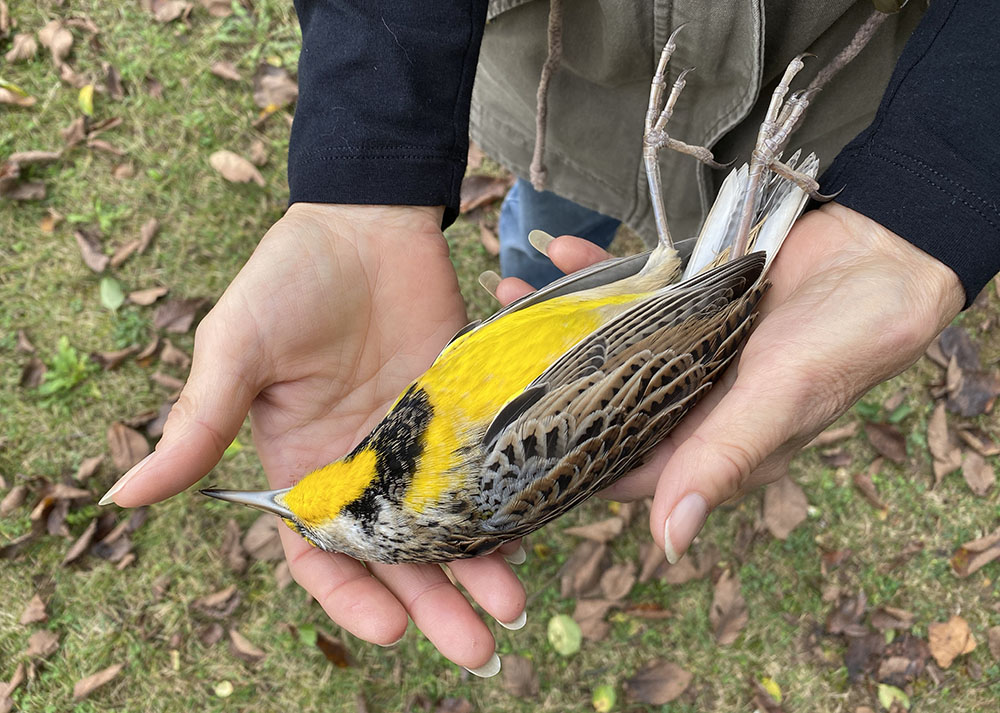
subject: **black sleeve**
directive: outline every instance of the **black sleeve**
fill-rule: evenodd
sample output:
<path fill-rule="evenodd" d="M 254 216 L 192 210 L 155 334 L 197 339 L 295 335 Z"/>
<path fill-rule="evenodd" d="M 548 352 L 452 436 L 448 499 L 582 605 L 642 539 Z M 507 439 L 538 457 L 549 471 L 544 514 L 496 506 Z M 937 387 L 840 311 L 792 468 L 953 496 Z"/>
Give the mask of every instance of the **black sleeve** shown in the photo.
<path fill-rule="evenodd" d="M 904 50 L 872 124 L 842 150 L 822 179 L 822 192 L 831 193 L 844 188 L 835 200 L 871 218 L 950 267 L 957 274 L 966 291 L 967 307 L 1000 267 L 1000 29 L 995 4 L 977 0 L 934 0 Z"/>
<path fill-rule="evenodd" d="M 299 96 L 291 134 L 288 170 L 291 203 L 306 202 L 445 206 L 445 226 L 458 215 L 460 187 L 467 159 L 469 106 L 486 14 L 487 0 L 295 0 L 303 37 L 299 66 Z"/>

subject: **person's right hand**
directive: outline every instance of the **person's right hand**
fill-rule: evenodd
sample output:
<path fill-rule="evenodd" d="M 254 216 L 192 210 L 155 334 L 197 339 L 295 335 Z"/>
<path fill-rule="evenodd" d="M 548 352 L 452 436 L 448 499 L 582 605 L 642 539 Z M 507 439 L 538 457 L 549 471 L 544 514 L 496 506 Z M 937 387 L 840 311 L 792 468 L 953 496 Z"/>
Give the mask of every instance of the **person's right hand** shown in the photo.
<path fill-rule="evenodd" d="M 197 329 L 191 373 L 153 454 L 130 471 L 108 494 L 124 508 L 152 503 L 176 494 L 198 481 L 216 464 L 250 412 L 255 446 L 272 487 L 282 487 L 349 452 L 379 421 L 402 390 L 427 367 L 467 319 L 441 228 L 441 208 L 294 204 L 262 240 L 256 251 Z M 314 548 L 283 526 L 281 536 L 292 575 L 323 607 L 331 619 L 360 638 L 387 646 L 403 636 L 409 616 L 447 658 L 471 669 L 496 662 L 494 638 L 468 602 L 437 565 L 366 565 L 342 554 L 330 554 Z M 525 609 L 525 591 L 499 552 L 489 556 L 453 562 L 449 569 L 474 599 L 499 622 L 516 622 Z"/>

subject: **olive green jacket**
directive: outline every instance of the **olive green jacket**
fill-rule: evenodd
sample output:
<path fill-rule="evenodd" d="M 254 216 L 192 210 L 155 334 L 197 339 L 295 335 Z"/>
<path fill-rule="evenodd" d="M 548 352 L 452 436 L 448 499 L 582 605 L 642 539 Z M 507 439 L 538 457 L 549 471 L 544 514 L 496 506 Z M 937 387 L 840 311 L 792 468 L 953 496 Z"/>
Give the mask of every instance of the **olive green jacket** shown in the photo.
<path fill-rule="evenodd" d="M 805 87 L 817 71 L 845 47 L 874 8 L 870 0 L 563 0 L 563 60 L 550 85 L 546 149 L 547 189 L 626 223 L 649 241 L 656 237 L 642 158 L 643 121 L 656 62 L 670 32 L 684 22 L 670 66 L 670 83 L 683 68 L 694 67 L 668 126 L 669 135 L 686 142 L 712 147 L 718 161 L 747 160 L 771 93 L 789 61 L 800 52 L 814 53 L 792 87 Z M 492 0 L 473 96 L 471 135 L 486 151 L 520 176 L 527 177 L 535 140 L 536 91 L 547 50 L 547 0 Z M 832 79 L 813 103 L 791 144 L 817 153 L 825 169 L 844 145 L 869 124 L 904 45 L 926 6 L 924 0 L 916 0 L 886 21 L 858 58 Z M 664 149 L 661 154 L 666 210 L 675 237 L 694 235 L 727 171 L 712 171 L 688 157 Z"/>

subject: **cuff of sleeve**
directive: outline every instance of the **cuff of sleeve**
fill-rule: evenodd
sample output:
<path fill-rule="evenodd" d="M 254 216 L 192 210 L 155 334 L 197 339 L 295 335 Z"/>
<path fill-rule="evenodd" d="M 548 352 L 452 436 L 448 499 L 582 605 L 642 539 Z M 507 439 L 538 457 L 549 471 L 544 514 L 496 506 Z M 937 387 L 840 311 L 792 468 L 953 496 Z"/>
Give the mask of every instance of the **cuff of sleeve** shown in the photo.
<path fill-rule="evenodd" d="M 821 180 L 821 192 L 829 194 L 838 192 L 835 201 L 869 217 L 951 268 L 959 278 L 966 292 L 966 308 L 970 306 L 980 291 L 1000 269 L 1000 215 L 997 204 L 986 197 L 994 181 L 977 168 L 956 158 L 952 165 L 933 166 L 914 154 L 912 144 L 905 149 L 901 142 L 886 140 L 888 132 L 882 131 L 877 141 L 861 135 L 841 152 Z M 920 151 L 927 156 L 955 155 L 947 146 L 922 146 Z M 922 131 L 921 139 L 934 143 L 935 139 Z M 894 130 L 893 135 L 908 135 Z"/>
<path fill-rule="evenodd" d="M 288 176 L 290 193 L 289 205 L 299 202 L 375 205 L 392 205 L 445 206 L 442 230 L 452 224 L 459 214 L 461 184 L 464 171 L 464 160 L 402 151 L 387 151 L 377 154 L 338 154 L 301 157 L 290 155 Z"/>

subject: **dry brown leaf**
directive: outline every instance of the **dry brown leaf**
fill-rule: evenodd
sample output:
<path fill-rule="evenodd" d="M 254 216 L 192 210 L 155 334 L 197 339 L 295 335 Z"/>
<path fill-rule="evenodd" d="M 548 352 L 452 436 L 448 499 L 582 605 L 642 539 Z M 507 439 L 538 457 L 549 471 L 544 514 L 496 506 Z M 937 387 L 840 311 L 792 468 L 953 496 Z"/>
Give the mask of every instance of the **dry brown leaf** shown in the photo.
<path fill-rule="evenodd" d="M 513 183 L 513 178 L 509 176 L 494 177 L 482 175 L 471 175 L 464 178 L 461 185 L 460 194 L 460 212 L 464 214 L 476 208 L 490 204 L 503 198 Z"/>
<path fill-rule="evenodd" d="M 969 653 L 975 649 L 976 641 L 967 622 L 961 617 L 956 615 L 951 617 L 947 622 L 936 622 L 928 625 L 928 641 L 931 654 L 939 666 L 944 669 L 950 668 L 956 657 Z"/>
<path fill-rule="evenodd" d="M 44 601 L 37 592 L 29 602 L 22 614 L 19 621 L 20 625 L 28 625 L 47 621 L 48 617 L 46 610 L 46 605 Z"/>
<path fill-rule="evenodd" d="M 149 306 L 168 293 L 170 288 L 165 286 L 159 286 L 155 287 L 140 290 L 134 291 L 128 294 L 128 300 L 133 303 L 142 306 Z"/>
<path fill-rule="evenodd" d="M 995 483 L 995 473 L 993 468 L 982 456 L 975 452 L 968 452 L 965 457 L 962 468 L 963 477 L 974 494 L 981 497 L 987 494 L 993 487 Z"/>
<path fill-rule="evenodd" d="M 121 77 L 117 68 L 108 62 L 102 62 L 102 68 L 105 74 L 105 86 L 107 90 L 107 94 L 112 100 L 121 101 L 124 97 L 124 90 L 121 81 Z"/>
<path fill-rule="evenodd" d="M 28 658 L 47 658 L 53 654 L 59 647 L 59 638 L 56 633 L 46 630 L 41 630 L 33 633 L 29 638 L 28 647 L 25 653 Z"/>
<path fill-rule="evenodd" d="M 298 88 L 296 80 L 283 68 L 264 63 L 258 67 L 253 79 L 253 96 L 255 104 L 270 113 L 289 105 L 297 100 Z"/>
<path fill-rule="evenodd" d="M 65 521 L 69 512 L 70 504 L 70 500 L 58 500 L 53 505 L 46 517 L 46 530 L 49 535 L 58 536 L 68 538 L 71 536 Z"/>
<path fill-rule="evenodd" d="M 287 561 L 288 560 L 282 559 L 275 567 L 273 572 L 277 588 L 280 590 L 284 589 L 293 582 L 293 578 L 290 572 Z"/>
<path fill-rule="evenodd" d="M 33 389 L 38 387 L 42 382 L 47 369 L 45 365 L 39 358 L 32 356 L 23 366 L 19 381 L 19 385 L 23 388 Z"/>
<path fill-rule="evenodd" d="M 91 138 L 87 139 L 86 146 L 91 149 L 106 152 L 118 157 L 122 157 L 126 155 L 125 151 L 117 147 L 111 143 L 103 139 Z"/>
<path fill-rule="evenodd" d="M 619 516 L 614 516 L 604 520 L 580 526 L 566 528 L 563 532 L 565 534 L 604 543 L 611 541 L 623 531 L 624 527 L 624 521 Z"/>
<path fill-rule="evenodd" d="M 509 694 L 521 698 L 533 698 L 537 696 L 540 690 L 539 678 L 533 663 L 528 659 L 518 655 L 510 654 L 502 657 L 502 672 L 501 681 L 504 688 Z"/>
<path fill-rule="evenodd" d="M 826 447 L 847 439 L 853 436 L 857 431 L 859 424 L 855 421 L 839 427 L 829 428 L 818 435 L 809 443 L 807 444 L 806 448 L 817 447 Z"/>
<path fill-rule="evenodd" d="M 216 622 L 212 622 L 201 627 L 198 631 L 197 636 L 202 645 L 208 648 L 213 646 L 221 640 L 225 632 L 222 626 Z"/>
<path fill-rule="evenodd" d="M 4 87 L 0 87 L 0 104 L 4 104 L 26 108 L 33 106 L 37 101 L 35 97 L 10 90 Z M 2 191 L 0 195 L 10 196 L 13 191 Z"/>
<path fill-rule="evenodd" d="M 696 579 L 704 578 L 709 574 L 719 561 L 721 555 L 718 548 L 713 544 L 706 544 L 700 548 L 696 555 L 690 550 L 674 565 L 666 564 L 661 578 L 668 584 L 677 585 Z"/>
<path fill-rule="evenodd" d="M 177 398 L 168 398 L 160 407 L 155 417 L 145 425 L 145 429 L 147 434 L 150 438 L 157 439 L 162 436 L 164 426 L 174 403 L 176 402 Z"/>
<path fill-rule="evenodd" d="M 217 61 L 212 63 L 210 70 L 212 74 L 223 79 L 236 82 L 241 81 L 243 78 L 232 62 L 226 61 Z"/>
<path fill-rule="evenodd" d="M 206 306 L 206 300 L 199 298 L 178 299 L 174 298 L 162 303 L 154 310 L 153 321 L 154 328 L 174 333 L 185 333 L 189 331 L 199 310 Z"/>
<path fill-rule="evenodd" d="M 998 445 L 994 437 L 981 429 L 973 426 L 961 426 L 958 431 L 958 435 L 962 441 L 980 455 L 986 458 L 992 457 L 1000 454 L 1000 445 Z"/>
<path fill-rule="evenodd" d="M 479 222 L 480 234 L 480 241 L 487 253 L 492 256 L 498 256 L 500 252 L 500 242 L 495 232 L 487 227 L 484 223 Z"/>
<path fill-rule="evenodd" d="M 42 45 L 50 50 L 52 60 L 57 67 L 63 64 L 72 49 L 74 39 L 72 33 L 64 27 L 60 20 L 52 20 L 38 32 L 38 38 Z"/>
<path fill-rule="evenodd" d="M 229 616 L 237 607 L 241 599 L 239 592 L 235 584 L 209 595 L 197 599 L 192 602 L 192 608 L 213 619 L 223 619 Z"/>
<path fill-rule="evenodd" d="M 253 644 L 233 627 L 229 632 L 230 651 L 233 655 L 250 664 L 254 664 L 264 659 L 266 654 L 263 650 Z"/>
<path fill-rule="evenodd" d="M 191 357 L 185 352 L 172 344 L 169 339 L 165 339 L 163 345 L 160 355 L 161 362 L 168 365 L 180 367 L 186 369 L 191 363 Z"/>
<path fill-rule="evenodd" d="M 328 661 L 339 668 L 345 668 L 353 666 L 353 660 L 348 650 L 342 641 L 338 638 L 333 637 L 329 635 L 321 629 L 316 629 L 317 636 L 316 645 L 320 650 Z"/>
<path fill-rule="evenodd" d="M 873 475 L 879 472 L 882 464 L 882 458 L 876 458 L 866 471 L 852 473 L 852 480 L 855 486 L 862 494 L 871 506 L 884 513 L 888 510 L 887 506 L 880 498 L 873 482 Z"/>
<path fill-rule="evenodd" d="M 471 172 L 480 168 L 485 157 L 485 154 L 475 141 L 470 141 L 467 156 L 467 171 Z"/>
<path fill-rule="evenodd" d="M 211 16 L 218 18 L 222 18 L 230 16 L 233 12 L 232 5 L 232 0 L 199 0 L 200 4 L 206 9 Z"/>
<path fill-rule="evenodd" d="M 220 548 L 220 552 L 229 569 L 237 573 L 241 573 L 246 569 L 247 563 L 247 557 L 240 541 L 242 534 L 239 524 L 234 519 L 230 518 L 226 523 Z"/>
<path fill-rule="evenodd" d="M 925 670 L 927 661 L 930 657 L 930 651 L 926 642 L 907 633 L 894 638 L 890 644 L 885 647 L 875 677 L 877 681 L 902 688 L 906 687 L 919 677 Z"/>
<path fill-rule="evenodd" d="M 256 167 L 248 160 L 231 151 L 221 150 L 212 154 L 209 158 L 210 165 L 228 181 L 238 183 L 254 182 L 263 188 L 267 184 Z"/>
<path fill-rule="evenodd" d="M 34 201 L 43 200 L 46 196 L 46 187 L 43 181 L 15 181 L 13 184 L 3 183 L 0 192 L 0 196 L 13 200 L 24 201 Z M 4 103 L 2 93 L 7 90 L 0 89 L 0 103 Z"/>
<path fill-rule="evenodd" d="M 725 570 L 715 585 L 713 600 L 710 609 L 709 618 L 717 643 L 724 646 L 733 643 L 749 620 L 746 603 L 741 593 L 740 581 L 738 575 L 730 570 Z"/>
<path fill-rule="evenodd" d="M 110 259 L 111 266 L 116 268 L 120 266 L 134 253 L 138 250 L 140 243 L 137 239 L 119 245 L 114 251 Z"/>
<path fill-rule="evenodd" d="M 0 503 L 0 517 L 5 517 L 19 507 L 25 502 L 28 491 L 27 486 L 23 484 L 13 486 Z"/>
<path fill-rule="evenodd" d="M 14 704 L 12 695 L 17 688 L 26 680 L 26 668 L 23 662 L 19 662 L 10 681 L 6 683 L 0 681 L 0 713 L 9 713 L 13 708 Z M 0 0 L 0 7 L 4 4 Z"/>
<path fill-rule="evenodd" d="M 81 253 L 84 262 L 90 269 L 96 273 L 101 273 L 108 267 L 110 260 L 108 256 L 104 254 L 97 236 L 88 231 L 82 230 L 75 230 L 73 233 Z"/>
<path fill-rule="evenodd" d="M 135 174 L 135 170 L 133 164 L 125 162 L 114 166 L 111 173 L 116 180 L 124 180 L 132 178 Z"/>
<path fill-rule="evenodd" d="M 151 380 L 161 386 L 173 392 L 179 392 L 183 387 L 185 382 L 182 379 L 157 371 L 150 376 Z"/>
<path fill-rule="evenodd" d="M 605 567 L 605 562 L 608 557 L 608 550 L 606 544 L 588 540 L 581 543 L 575 550 L 560 570 L 560 585 L 561 593 L 564 598 L 584 596 L 596 588 Z"/>
<path fill-rule="evenodd" d="M 79 558 L 82 554 L 88 550 L 92 543 L 97 529 L 98 519 L 94 518 L 88 525 L 78 538 L 69 549 L 61 562 L 63 567 Z"/>
<path fill-rule="evenodd" d="M 248 155 L 251 162 L 256 166 L 260 167 L 265 165 L 268 161 L 268 152 L 266 144 L 261 139 L 255 139 L 252 143 L 248 151 Z"/>
<path fill-rule="evenodd" d="M 138 345 L 133 345 L 123 349 L 110 352 L 93 352 L 88 356 L 105 371 L 109 371 L 114 369 L 121 365 L 127 358 L 139 350 Z"/>
<path fill-rule="evenodd" d="M 74 686 L 73 693 L 73 698 L 75 702 L 83 699 L 99 688 L 109 683 L 117 677 L 124 667 L 124 664 L 119 663 L 108 667 L 96 673 L 79 680 Z"/>
<path fill-rule="evenodd" d="M 6 63 L 13 63 L 33 58 L 37 51 L 37 44 L 33 36 L 27 33 L 17 33 L 12 40 L 12 46 L 5 56 Z"/>
<path fill-rule="evenodd" d="M 159 222 L 155 217 L 151 217 L 143 223 L 140 229 L 139 244 L 138 252 L 144 253 L 159 230 Z"/>
<path fill-rule="evenodd" d="M 282 547 L 278 530 L 278 520 L 269 514 L 261 514 L 250 527 L 243 538 L 242 545 L 251 558 L 258 561 L 272 561 L 284 557 L 284 552 Z"/>
<path fill-rule="evenodd" d="M 78 482 L 82 483 L 94 475 L 102 464 L 105 458 L 105 454 L 101 454 L 83 459 L 74 475 L 74 479 Z"/>
<path fill-rule="evenodd" d="M 120 422 L 114 422 L 107 431 L 107 439 L 113 463 L 118 471 L 126 471 L 141 460 L 151 452 L 148 442 L 142 434 Z"/>
<path fill-rule="evenodd" d="M 989 535 L 966 543 L 959 547 L 951 559 L 951 566 L 958 577 L 967 577 L 986 565 L 1000 557 L 1000 527 Z"/>
<path fill-rule="evenodd" d="M 936 485 L 946 475 L 956 470 L 962 466 L 961 450 L 948 426 L 944 403 L 938 403 L 935 408 L 928 423 L 927 432 L 928 447 L 932 457 L 932 466 Z"/>
<path fill-rule="evenodd" d="M 580 627 L 583 637 L 592 641 L 602 641 L 610 631 L 610 624 L 605 621 L 604 617 L 616 603 L 606 599 L 578 599 L 572 617 Z"/>
<path fill-rule="evenodd" d="M 191 3 L 180 0 L 152 0 L 151 8 L 155 21 L 162 23 L 168 23 L 182 17 L 185 19 L 193 7 Z"/>
<path fill-rule="evenodd" d="M 844 597 L 830 613 L 826 621 L 826 631 L 831 634 L 843 634 L 854 637 L 863 636 L 869 631 L 860 623 L 867 607 L 867 598 L 864 591 L 859 591 L 854 597 Z"/>
<path fill-rule="evenodd" d="M 86 128 L 85 117 L 81 116 L 73 120 L 66 128 L 60 131 L 68 149 L 85 140 L 86 136 Z"/>
<path fill-rule="evenodd" d="M 879 631 L 892 630 L 904 630 L 908 629 L 913 625 L 915 618 L 914 614 L 905 610 L 893 607 L 884 606 L 878 608 L 873 611 L 870 617 L 870 624 Z"/>
<path fill-rule="evenodd" d="M 992 656 L 995 661 L 1000 661 L 1000 626 L 993 626 L 988 631 L 987 638 L 988 648 Z"/>
<path fill-rule="evenodd" d="M 654 660 L 645 665 L 631 677 L 625 681 L 624 688 L 630 700 L 651 705 L 663 705 L 677 699 L 690 685 L 693 675 L 676 664 L 662 660 Z"/>
<path fill-rule="evenodd" d="M 786 539 L 791 532 L 807 518 L 808 512 L 808 502 L 802 489 L 788 475 L 765 488 L 763 503 L 763 518 L 765 525 L 774 537 L 782 540 Z"/>
<path fill-rule="evenodd" d="M 600 580 L 601 591 L 607 599 L 615 601 L 624 599 L 631 591 L 636 582 L 636 565 L 632 562 L 613 565 L 603 573 Z"/>
<path fill-rule="evenodd" d="M 16 152 L 10 155 L 7 160 L 18 164 L 22 166 L 27 165 L 43 165 L 57 161 L 62 157 L 62 153 L 58 151 L 33 150 L 29 151 Z"/>
<path fill-rule="evenodd" d="M 881 455 L 897 463 L 905 463 L 906 457 L 905 438 L 897 427 L 890 424 L 874 423 L 866 423 L 864 429 L 870 443 Z"/>
<path fill-rule="evenodd" d="M 24 329 L 19 329 L 17 333 L 17 342 L 15 348 L 17 352 L 33 354 L 36 350 L 34 346 L 29 339 Z"/>

